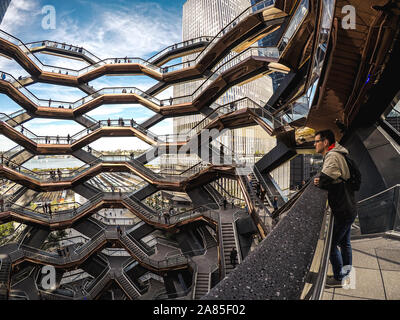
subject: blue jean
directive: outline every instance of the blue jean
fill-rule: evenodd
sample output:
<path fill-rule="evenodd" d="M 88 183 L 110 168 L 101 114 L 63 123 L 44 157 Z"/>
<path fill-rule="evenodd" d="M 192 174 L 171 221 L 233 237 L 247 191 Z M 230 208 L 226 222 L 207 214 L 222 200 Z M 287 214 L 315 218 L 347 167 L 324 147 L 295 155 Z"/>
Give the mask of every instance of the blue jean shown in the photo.
<path fill-rule="evenodd" d="M 332 265 L 334 276 L 336 280 L 340 281 L 347 275 L 342 273 L 343 265 L 352 265 L 352 251 L 350 238 L 351 234 L 351 226 L 354 220 L 355 219 L 342 220 L 334 219 L 334 223 L 330 255 L 330 261 Z"/>

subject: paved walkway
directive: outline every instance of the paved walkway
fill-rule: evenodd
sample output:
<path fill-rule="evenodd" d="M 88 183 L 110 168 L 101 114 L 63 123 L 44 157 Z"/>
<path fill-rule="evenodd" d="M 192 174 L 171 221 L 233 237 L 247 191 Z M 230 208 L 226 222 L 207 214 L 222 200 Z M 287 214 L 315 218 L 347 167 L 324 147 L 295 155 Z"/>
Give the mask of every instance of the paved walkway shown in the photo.
<path fill-rule="evenodd" d="M 351 284 L 349 289 L 326 288 L 322 300 L 399 300 L 400 298 L 400 233 L 385 234 L 358 237 L 352 238 L 353 258 L 353 265 L 355 269 L 355 283 Z M 328 275 L 332 274 L 331 264 L 329 266 Z"/>

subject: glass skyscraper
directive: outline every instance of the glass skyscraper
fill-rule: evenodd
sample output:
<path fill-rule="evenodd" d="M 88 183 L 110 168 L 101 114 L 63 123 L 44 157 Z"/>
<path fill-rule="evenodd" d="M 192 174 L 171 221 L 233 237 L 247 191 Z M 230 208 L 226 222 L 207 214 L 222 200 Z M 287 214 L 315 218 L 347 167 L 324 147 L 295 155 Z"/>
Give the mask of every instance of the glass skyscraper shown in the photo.
<path fill-rule="evenodd" d="M 258 46 L 261 47 L 266 47 L 277 46 L 277 44 L 279 40 L 279 31 L 281 30 L 278 30 L 274 32 L 265 37 L 258 41 Z M 275 72 L 277 73 L 274 73 L 270 74 L 271 80 L 272 78 L 273 91 L 275 92 L 284 78 L 286 74 Z M 264 0 L 251 0 L 251 5 L 253 5 L 262 1 Z M 256 6 L 254 10 L 257 10 Z"/>
<path fill-rule="evenodd" d="M 11 1 L 12 0 L 0 0 L 0 23 L 1 23 L 6 12 Z"/>
<path fill-rule="evenodd" d="M 201 36 L 214 36 L 235 18 L 252 4 L 250 0 L 187 0 L 183 5 L 182 28 L 182 41 L 186 41 Z M 276 145 L 276 139 L 268 134 L 259 125 L 245 128 L 232 130 L 219 139 L 224 145 L 233 150 L 235 154 L 246 158 L 246 162 L 248 163 L 258 160 L 255 155 L 261 155 L 266 153 Z M 225 92 L 215 103 L 223 105 L 244 97 L 248 97 L 262 106 L 264 106 L 273 93 L 273 86 L 271 77 L 267 75 L 241 85 L 234 86 Z M 174 134 L 180 134 L 188 131 L 195 125 L 204 118 L 201 114 L 174 118 Z M 200 80 L 176 85 L 174 87 L 174 97 L 190 95 L 195 91 L 204 80 Z M 284 165 L 285 169 L 280 168 L 281 175 L 278 183 L 282 186 L 289 187 L 289 167 Z M 223 59 L 222 63 L 234 57 L 237 53 L 231 53 Z M 188 61 L 194 59 L 197 54 L 184 57 L 182 61 Z M 199 160 L 191 159 L 193 165 Z M 258 42 L 252 46 L 259 46 Z"/>

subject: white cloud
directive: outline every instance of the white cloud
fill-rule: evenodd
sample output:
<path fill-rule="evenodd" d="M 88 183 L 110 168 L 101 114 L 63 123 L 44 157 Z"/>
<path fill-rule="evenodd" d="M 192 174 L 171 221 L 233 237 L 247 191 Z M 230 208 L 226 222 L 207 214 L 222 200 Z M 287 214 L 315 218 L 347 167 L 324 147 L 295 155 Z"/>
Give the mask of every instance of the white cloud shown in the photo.
<path fill-rule="evenodd" d="M 0 28 L 11 34 L 12 34 L 22 27 L 25 26 L 28 21 L 32 24 L 32 20 L 41 13 L 41 9 L 37 0 L 12 0 L 5 15 L 1 24 L 0 23 Z"/>
<path fill-rule="evenodd" d="M 181 21 L 176 15 L 166 10 L 161 9 L 159 6 L 153 3 L 142 3 L 139 5 L 131 5 L 107 8 L 102 7 L 94 3 L 91 3 L 93 22 L 84 24 L 87 21 L 79 21 L 74 19 L 72 15 L 64 15 L 62 19 L 58 19 L 57 29 L 51 32 L 51 36 L 54 40 L 83 47 L 100 58 L 125 57 L 138 57 L 145 58 L 155 51 L 160 50 L 181 40 Z"/>

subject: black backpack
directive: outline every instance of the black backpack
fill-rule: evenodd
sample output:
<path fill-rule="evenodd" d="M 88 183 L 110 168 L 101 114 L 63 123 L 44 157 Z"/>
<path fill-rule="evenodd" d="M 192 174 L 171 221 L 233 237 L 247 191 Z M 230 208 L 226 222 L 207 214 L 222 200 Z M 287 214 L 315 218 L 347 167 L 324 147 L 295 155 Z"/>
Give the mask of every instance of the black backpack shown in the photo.
<path fill-rule="evenodd" d="M 350 173 L 350 177 L 347 181 L 342 178 L 339 179 L 343 180 L 352 191 L 359 191 L 361 183 L 361 173 L 358 168 L 354 161 L 345 155 L 343 155 L 346 161 Z"/>

